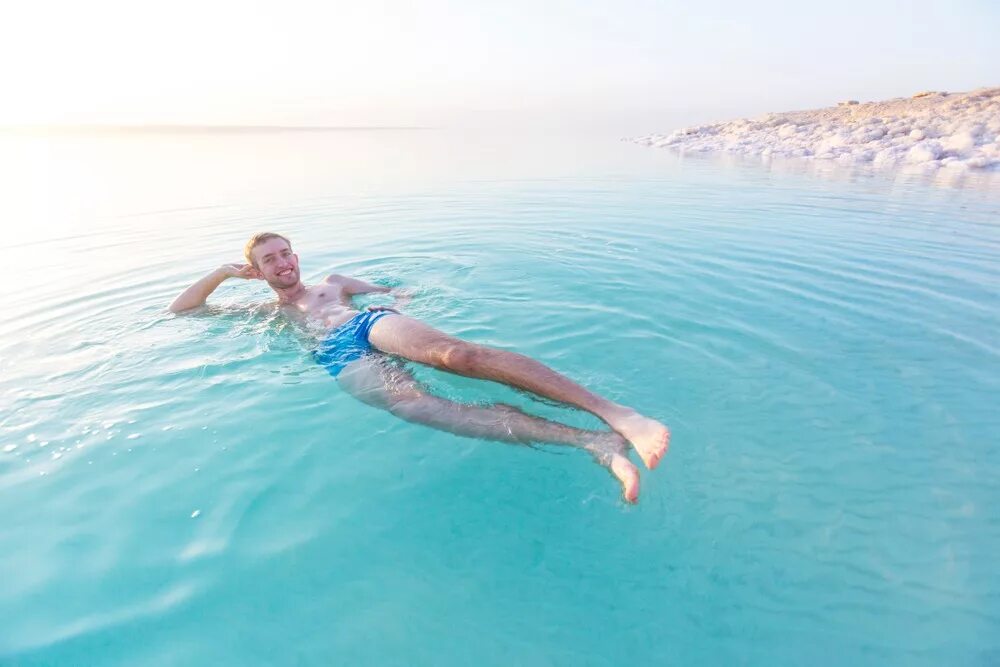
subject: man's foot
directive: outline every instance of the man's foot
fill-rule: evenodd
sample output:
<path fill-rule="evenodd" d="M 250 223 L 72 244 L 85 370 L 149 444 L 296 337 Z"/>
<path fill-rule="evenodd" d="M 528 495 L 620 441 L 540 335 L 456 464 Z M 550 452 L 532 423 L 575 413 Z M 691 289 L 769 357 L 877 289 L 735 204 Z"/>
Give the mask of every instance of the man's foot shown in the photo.
<path fill-rule="evenodd" d="M 599 464 L 606 468 L 618 479 L 622 486 L 622 494 L 625 500 L 630 503 L 637 503 L 639 491 L 639 470 L 626 456 L 625 442 L 616 434 L 611 434 L 607 439 L 588 447 Z"/>
<path fill-rule="evenodd" d="M 654 469 L 658 464 L 669 447 L 670 432 L 666 426 L 659 422 L 633 412 L 631 414 L 619 419 L 609 422 L 613 429 L 623 436 L 634 448 L 648 469 Z"/>
<path fill-rule="evenodd" d="M 615 454 L 611 456 L 610 472 L 621 482 L 623 496 L 626 501 L 633 504 L 638 501 L 639 487 L 639 472 L 637 467 L 623 455 L 619 454 Z"/>

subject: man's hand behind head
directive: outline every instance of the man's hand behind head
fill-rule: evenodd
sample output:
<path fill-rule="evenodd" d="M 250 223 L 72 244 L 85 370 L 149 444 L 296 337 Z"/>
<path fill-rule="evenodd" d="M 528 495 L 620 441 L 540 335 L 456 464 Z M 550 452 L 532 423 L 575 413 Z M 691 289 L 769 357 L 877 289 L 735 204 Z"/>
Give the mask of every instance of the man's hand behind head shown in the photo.
<path fill-rule="evenodd" d="M 262 279 L 261 274 L 251 264 L 235 263 L 221 265 L 220 270 L 227 279 L 233 277 L 245 279 Z"/>

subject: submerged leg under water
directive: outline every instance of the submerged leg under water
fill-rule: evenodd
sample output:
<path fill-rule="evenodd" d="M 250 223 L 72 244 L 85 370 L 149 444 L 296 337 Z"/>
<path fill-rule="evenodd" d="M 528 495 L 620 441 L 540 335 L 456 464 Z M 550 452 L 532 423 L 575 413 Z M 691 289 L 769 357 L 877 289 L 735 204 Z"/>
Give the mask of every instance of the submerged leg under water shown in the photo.
<path fill-rule="evenodd" d="M 649 470 L 655 468 L 668 449 L 670 433 L 666 426 L 635 411 L 598 395 L 534 359 L 521 354 L 471 343 L 448 335 L 420 321 L 398 313 L 393 313 L 372 322 L 365 332 L 365 344 L 385 353 L 432 366 L 456 374 L 498 382 L 591 412 L 604 421 L 631 444 Z"/>
<path fill-rule="evenodd" d="M 586 450 L 621 483 L 623 496 L 627 502 L 637 502 L 639 489 L 639 470 L 626 458 L 627 443 L 618 433 L 579 429 L 528 414 L 512 406 L 501 404 L 483 406 L 458 403 L 429 393 L 409 372 L 380 355 L 367 355 L 346 365 L 336 377 L 340 385 L 352 395 L 367 404 L 384 409 L 405 420 L 468 437 L 523 444 L 534 443 L 549 443 L 567 445 Z"/>

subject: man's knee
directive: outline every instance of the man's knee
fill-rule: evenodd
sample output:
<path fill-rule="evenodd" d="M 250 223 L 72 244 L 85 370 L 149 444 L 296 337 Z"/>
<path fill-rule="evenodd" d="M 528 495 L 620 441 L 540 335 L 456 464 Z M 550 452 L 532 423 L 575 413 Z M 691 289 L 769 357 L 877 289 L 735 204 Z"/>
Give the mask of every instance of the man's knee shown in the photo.
<path fill-rule="evenodd" d="M 388 406 L 389 412 L 402 419 L 409 421 L 420 421 L 425 417 L 429 407 L 424 395 L 403 397 L 392 400 Z"/>
<path fill-rule="evenodd" d="M 439 356 L 440 366 L 456 373 L 466 373 L 473 370 L 482 364 L 489 351 L 481 346 L 463 341 L 455 341 L 443 347 L 440 351 Z"/>

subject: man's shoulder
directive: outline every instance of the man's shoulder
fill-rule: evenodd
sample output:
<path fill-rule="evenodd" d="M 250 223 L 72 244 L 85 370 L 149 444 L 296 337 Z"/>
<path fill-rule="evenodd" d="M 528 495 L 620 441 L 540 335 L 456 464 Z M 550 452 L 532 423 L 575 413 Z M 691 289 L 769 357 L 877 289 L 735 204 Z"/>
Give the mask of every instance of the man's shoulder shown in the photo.
<path fill-rule="evenodd" d="M 324 282 L 328 284 L 341 284 L 349 278 L 343 275 L 334 273 L 329 275 L 325 278 Z"/>

